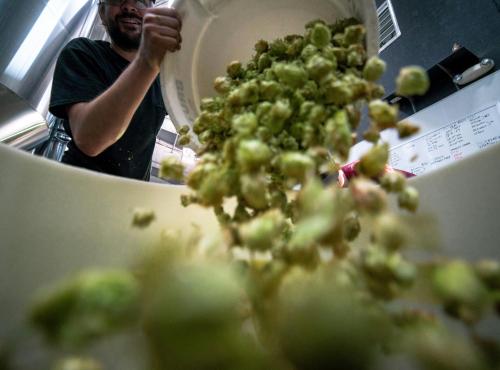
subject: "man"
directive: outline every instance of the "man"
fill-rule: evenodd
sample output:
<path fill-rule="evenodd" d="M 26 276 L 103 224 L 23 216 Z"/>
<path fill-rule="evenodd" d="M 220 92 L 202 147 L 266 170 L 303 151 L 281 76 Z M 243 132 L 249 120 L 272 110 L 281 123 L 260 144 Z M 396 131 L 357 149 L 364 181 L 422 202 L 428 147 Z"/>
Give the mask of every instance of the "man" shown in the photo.
<path fill-rule="evenodd" d="M 51 113 L 65 120 L 64 125 L 72 139 L 63 158 L 64 163 L 110 174 L 149 181 L 151 160 L 157 134 L 166 115 L 166 110 L 162 98 L 159 77 L 160 66 L 166 52 L 178 51 L 181 43 L 181 19 L 175 10 L 161 7 L 152 8 L 154 0 L 104 0 L 99 3 L 99 15 L 111 39 L 111 43 L 80 38 L 72 40 L 61 52 L 55 70 L 50 106 Z"/>

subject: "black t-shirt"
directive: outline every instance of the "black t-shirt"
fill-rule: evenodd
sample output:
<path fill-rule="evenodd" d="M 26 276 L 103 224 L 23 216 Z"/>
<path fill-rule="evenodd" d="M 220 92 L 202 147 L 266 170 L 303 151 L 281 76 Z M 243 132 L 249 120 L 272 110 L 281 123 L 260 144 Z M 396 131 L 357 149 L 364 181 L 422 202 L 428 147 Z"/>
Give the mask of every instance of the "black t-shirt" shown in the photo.
<path fill-rule="evenodd" d="M 101 94 L 111 86 L 130 63 L 112 50 L 108 42 L 91 40 L 86 38 L 76 38 L 68 43 L 59 56 L 54 75 L 50 105 L 50 112 L 57 117 L 64 119 L 64 127 L 71 138 L 72 135 L 67 116 L 64 108 L 73 104 L 83 102 L 89 102 Z M 157 78 L 148 91 L 144 99 L 135 113 L 127 130 L 119 140 L 96 157 L 89 157 L 79 150 L 72 140 L 68 145 L 68 149 L 63 158 L 63 162 L 68 164 L 114 175 L 145 180 L 149 180 L 151 160 L 155 144 L 155 139 L 160 129 L 166 114 L 166 110 L 162 98 L 159 78 Z"/>

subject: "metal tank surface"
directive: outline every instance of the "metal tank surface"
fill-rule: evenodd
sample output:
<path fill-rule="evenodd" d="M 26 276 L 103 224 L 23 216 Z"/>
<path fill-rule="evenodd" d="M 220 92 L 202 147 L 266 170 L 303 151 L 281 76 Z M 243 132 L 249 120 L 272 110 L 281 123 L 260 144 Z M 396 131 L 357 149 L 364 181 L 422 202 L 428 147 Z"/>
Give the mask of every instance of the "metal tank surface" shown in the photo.
<path fill-rule="evenodd" d="M 29 0 L 18 2 L 0 0 L 0 28 L 2 35 L 0 46 L 0 141 L 28 150 L 47 139 L 49 134 L 46 119 L 48 109 L 53 71 L 59 53 L 65 44 L 74 37 L 89 35 L 94 27 L 97 11 L 97 0 L 76 0 L 72 1 L 60 0 Z"/>
<path fill-rule="evenodd" d="M 27 102 L 5 86 L 0 83 L 0 141 L 13 146 L 28 149 L 36 146 L 41 141 L 45 140 L 48 135 L 48 131 L 47 124 L 43 116 L 35 110 L 31 108 Z"/>

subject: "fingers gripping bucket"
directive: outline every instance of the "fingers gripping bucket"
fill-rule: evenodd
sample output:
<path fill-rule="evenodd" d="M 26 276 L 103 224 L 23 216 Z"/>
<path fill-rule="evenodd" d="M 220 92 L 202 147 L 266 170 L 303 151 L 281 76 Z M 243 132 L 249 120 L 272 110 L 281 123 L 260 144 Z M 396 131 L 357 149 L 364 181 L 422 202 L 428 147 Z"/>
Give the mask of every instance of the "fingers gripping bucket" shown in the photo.
<path fill-rule="evenodd" d="M 363 22 L 367 30 L 367 48 L 369 56 L 378 53 L 378 21 L 373 0 L 228 0 L 175 0 L 160 2 L 159 7 L 168 4 L 178 10 L 183 20 L 182 34 L 183 40 L 182 48 L 179 52 L 167 54 L 161 68 L 161 80 L 163 96 L 170 116 L 177 129 L 186 124 L 191 126 L 198 114 L 201 98 L 214 96 L 213 81 L 217 76 L 225 75 L 226 66 L 233 60 L 238 60 L 245 64 L 252 57 L 254 44 L 260 39 L 271 40 L 290 34 L 303 34 L 305 23 L 315 19 L 322 19 L 330 23 L 340 19 L 353 17 Z M 199 144 L 195 139 L 191 145 L 195 149 Z"/>

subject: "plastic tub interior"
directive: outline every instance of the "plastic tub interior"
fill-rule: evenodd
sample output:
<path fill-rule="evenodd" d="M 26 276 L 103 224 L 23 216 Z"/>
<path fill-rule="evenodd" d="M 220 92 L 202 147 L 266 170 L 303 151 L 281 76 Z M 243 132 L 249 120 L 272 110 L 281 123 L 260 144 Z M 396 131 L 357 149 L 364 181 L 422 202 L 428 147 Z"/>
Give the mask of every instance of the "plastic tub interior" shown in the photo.
<path fill-rule="evenodd" d="M 64 165 L 17 150 L 1 144 L 0 152 L 0 344 L 13 338 L 31 338 L 27 341 L 18 339 L 30 354 L 23 369 L 43 369 L 43 357 L 37 358 L 36 341 L 25 326 L 26 308 L 37 289 L 86 267 L 105 266 L 126 266 L 141 249 L 158 241 L 163 230 L 172 228 L 187 231 L 196 223 L 206 234 L 218 228 L 214 216 L 208 210 L 195 206 L 185 208 L 180 205 L 179 196 L 189 191 L 183 186 L 172 186 L 148 183 L 108 176 Z M 499 232 L 500 185 L 500 145 L 497 145 L 440 170 L 410 180 L 421 192 L 420 214 L 433 217 L 440 234 L 441 248 L 440 253 L 466 259 L 499 258 L 500 252 Z M 119 338 L 106 346 L 104 359 L 110 361 L 107 368 L 134 369 L 142 368 L 134 351 L 122 351 L 123 340 L 130 348 L 130 338 Z M 148 229 L 131 228 L 132 212 L 136 206 L 155 210 L 157 219 Z"/>

